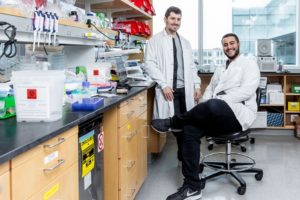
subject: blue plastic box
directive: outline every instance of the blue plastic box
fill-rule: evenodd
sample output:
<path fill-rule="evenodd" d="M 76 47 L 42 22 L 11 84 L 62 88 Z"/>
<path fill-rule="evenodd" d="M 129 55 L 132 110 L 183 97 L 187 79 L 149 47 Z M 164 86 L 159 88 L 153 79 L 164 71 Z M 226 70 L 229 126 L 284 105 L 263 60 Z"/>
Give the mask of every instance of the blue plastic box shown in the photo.
<path fill-rule="evenodd" d="M 284 118 L 283 113 L 267 113 L 267 126 L 276 127 L 283 127 L 284 123 L 284 119 L 283 121 Z"/>
<path fill-rule="evenodd" d="M 102 97 L 93 97 L 89 98 L 83 98 L 82 103 L 76 102 L 72 104 L 72 111 L 92 111 L 97 109 L 103 106 L 104 104 L 104 98 Z"/>

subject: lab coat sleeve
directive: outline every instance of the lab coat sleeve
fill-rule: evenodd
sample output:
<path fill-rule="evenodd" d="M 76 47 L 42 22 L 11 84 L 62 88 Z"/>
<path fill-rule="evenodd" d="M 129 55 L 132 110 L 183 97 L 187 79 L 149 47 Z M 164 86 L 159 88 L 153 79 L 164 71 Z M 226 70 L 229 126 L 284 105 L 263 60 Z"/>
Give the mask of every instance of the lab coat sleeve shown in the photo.
<path fill-rule="evenodd" d="M 235 87 L 227 90 L 224 92 L 227 94 L 218 96 L 218 98 L 222 99 L 229 102 L 236 103 L 240 103 L 245 101 L 249 99 L 254 95 L 257 88 L 258 88 L 260 77 L 260 72 L 258 67 L 255 61 L 251 60 L 249 60 L 245 65 L 243 69 L 244 70 L 241 83 L 239 87 Z"/>
<path fill-rule="evenodd" d="M 154 81 L 162 88 L 165 88 L 167 85 L 166 81 L 162 73 L 159 68 L 158 63 L 158 53 L 155 47 L 155 40 L 153 39 L 151 39 L 148 43 L 146 47 L 145 60 L 145 67 L 144 67 L 146 72 L 152 79 Z"/>

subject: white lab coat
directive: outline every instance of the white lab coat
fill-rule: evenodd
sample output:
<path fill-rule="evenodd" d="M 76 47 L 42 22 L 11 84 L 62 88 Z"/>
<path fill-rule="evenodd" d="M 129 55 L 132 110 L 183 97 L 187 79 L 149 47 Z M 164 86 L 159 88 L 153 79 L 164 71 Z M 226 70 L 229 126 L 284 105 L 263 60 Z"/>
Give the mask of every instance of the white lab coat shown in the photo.
<path fill-rule="evenodd" d="M 257 64 L 255 60 L 246 57 L 242 55 L 240 55 L 231 62 L 227 70 L 225 70 L 225 66 L 217 68 L 212 78 L 203 95 L 203 100 L 207 100 L 213 98 L 218 98 L 223 100 L 227 103 L 234 113 L 240 124 L 244 130 L 248 129 L 254 121 L 256 117 L 257 108 L 256 97 L 256 90 L 258 87 L 260 79 L 260 72 Z M 216 95 L 223 90 L 227 94 L 223 95 Z"/>
<path fill-rule="evenodd" d="M 166 118 L 174 116 L 174 106 L 173 101 L 166 101 L 162 92 L 162 88 L 168 86 L 172 88 L 173 82 L 173 74 L 174 64 L 173 49 L 172 36 L 167 34 L 168 33 L 164 30 L 159 33 L 153 36 L 149 41 L 146 48 L 145 61 L 145 70 L 148 75 L 157 83 L 155 90 L 155 95 L 153 115 L 153 119 L 160 118 Z M 195 103 L 194 98 L 194 87 L 200 88 L 200 79 L 197 74 L 197 70 L 195 65 L 193 59 L 192 49 L 190 43 L 184 38 L 181 35 L 180 37 L 183 53 L 184 75 L 185 93 L 186 101 L 186 105 L 187 111 L 194 107 Z"/>

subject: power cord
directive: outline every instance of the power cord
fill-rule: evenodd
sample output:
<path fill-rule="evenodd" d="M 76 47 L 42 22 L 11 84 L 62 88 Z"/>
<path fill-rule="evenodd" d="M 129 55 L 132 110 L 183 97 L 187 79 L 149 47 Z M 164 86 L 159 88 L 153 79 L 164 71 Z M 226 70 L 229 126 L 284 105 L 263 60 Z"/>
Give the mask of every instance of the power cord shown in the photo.
<path fill-rule="evenodd" d="M 16 38 L 15 40 L 16 32 L 16 28 L 15 26 L 10 24 L 10 23 L 0 21 L 0 26 L 6 26 L 5 30 L 4 28 L 4 33 L 7 37 L 8 39 L 4 44 L 4 46 L 2 52 L 0 56 L 0 59 L 4 56 L 8 58 L 12 58 L 12 57 L 16 56 L 17 51 L 16 44 Z M 0 44 L 1 46 L 1 42 Z"/>
<path fill-rule="evenodd" d="M 88 19 L 86 23 L 90 29 L 91 25 L 92 26 L 100 33 L 107 38 L 111 40 L 115 40 L 115 38 L 111 38 L 107 35 L 105 34 L 100 30 L 98 28 L 95 24 L 92 23 L 90 19 Z"/>

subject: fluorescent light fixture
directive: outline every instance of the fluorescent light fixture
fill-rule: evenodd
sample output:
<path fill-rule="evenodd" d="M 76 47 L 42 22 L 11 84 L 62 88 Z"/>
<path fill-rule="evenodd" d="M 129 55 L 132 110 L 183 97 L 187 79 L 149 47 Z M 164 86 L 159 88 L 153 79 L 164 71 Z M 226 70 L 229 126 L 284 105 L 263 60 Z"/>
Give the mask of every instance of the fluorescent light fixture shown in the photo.
<path fill-rule="evenodd" d="M 232 7 L 235 8 L 245 9 L 248 8 L 261 8 L 267 6 L 270 2 L 272 0 L 233 0 L 233 2 Z"/>

